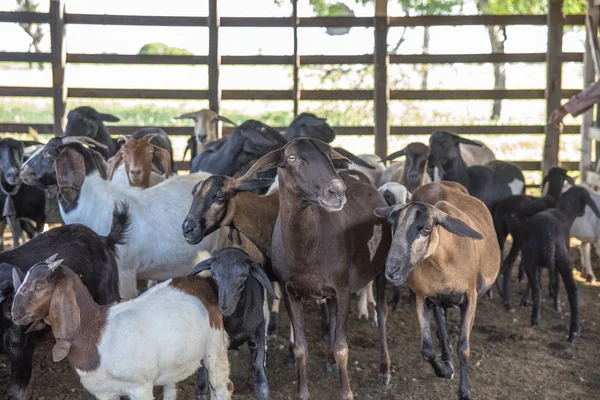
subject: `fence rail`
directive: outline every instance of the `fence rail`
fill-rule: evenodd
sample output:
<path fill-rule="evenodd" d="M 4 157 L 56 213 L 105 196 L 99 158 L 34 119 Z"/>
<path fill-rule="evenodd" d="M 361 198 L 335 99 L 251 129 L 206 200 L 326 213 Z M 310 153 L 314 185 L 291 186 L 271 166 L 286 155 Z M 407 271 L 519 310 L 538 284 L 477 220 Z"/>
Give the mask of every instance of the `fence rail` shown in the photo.
<path fill-rule="evenodd" d="M 380 155 L 387 154 L 387 135 L 430 134 L 433 129 L 450 129 L 463 134 L 547 134 L 544 161 L 557 159 L 558 149 L 555 144 L 559 133 L 543 125 L 423 126 L 388 126 L 388 103 L 392 100 L 472 100 L 545 99 L 549 105 L 575 94 L 576 90 L 562 90 L 560 86 L 561 65 L 565 62 L 583 62 L 583 53 L 560 52 L 563 26 L 585 24 L 583 15 L 562 15 L 562 0 L 549 0 L 549 15 L 491 15 L 388 17 L 386 0 L 375 0 L 375 17 L 297 17 L 297 4 L 293 3 L 293 15 L 289 17 L 219 17 L 217 0 L 209 0 L 209 17 L 75 14 L 65 12 L 63 0 L 51 0 L 48 13 L 17 12 L 0 12 L 0 22 L 50 24 L 52 52 L 45 53 L 0 52 L 0 62 L 51 63 L 53 68 L 53 87 L 0 87 L 0 97 L 52 97 L 54 102 L 54 124 L 0 123 L 0 132 L 26 133 L 30 126 L 42 133 L 62 133 L 65 116 L 66 98 L 171 99 L 189 100 L 208 99 L 212 109 L 219 112 L 220 100 L 261 100 L 294 101 L 294 115 L 298 115 L 299 101 L 326 101 L 343 100 L 375 102 L 373 126 L 352 127 L 344 126 L 335 128 L 339 135 L 375 134 L 376 152 Z M 548 27 L 548 50 L 544 53 L 436 54 L 387 54 L 387 32 L 394 27 L 441 26 L 471 26 L 475 25 L 535 25 Z M 422 64 L 469 63 L 546 63 L 548 80 L 559 84 L 552 84 L 546 89 L 466 90 L 390 90 L 387 80 L 389 64 Z M 66 53 L 64 25 L 150 26 L 171 27 L 207 27 L 209 35 L 209 54 L 192 56 Z M 203 65 L 208 65 L 208 90 L 140 89 L 64 87 L 65 63 L 78 64 Z M 356 27 L 373 28 L 374 53 L 358 55 L 298 55 L 298 29 L 315 27 Z M 218 36 L 220 27 L 293 28 L 293 55 L 220 55 Z M 325 64 L 374 65 L 375 84 L 372 90 L 301 90 L 299 83 L 299 67 Z M 284 65 L 293 67 L 293 80 L 290 90 L 222 90 L 219 84 L 220 65 Z M 191 133 L 191 127 L 164 127 L 171 135 L 182 135 Z M 113 126 L 110 131 L 116 134 L 132 133 L 138 126 Z M 524 161 L 519 164 L 527 169 L 540 169 L 540 161 Z M 564 134 L 579 134 L 579 126 L 565 126 Z M 562 163 L 570 168 L 577 169 L 575 163 Z M 231 129 L 223 128 L 227 134 Z"/>

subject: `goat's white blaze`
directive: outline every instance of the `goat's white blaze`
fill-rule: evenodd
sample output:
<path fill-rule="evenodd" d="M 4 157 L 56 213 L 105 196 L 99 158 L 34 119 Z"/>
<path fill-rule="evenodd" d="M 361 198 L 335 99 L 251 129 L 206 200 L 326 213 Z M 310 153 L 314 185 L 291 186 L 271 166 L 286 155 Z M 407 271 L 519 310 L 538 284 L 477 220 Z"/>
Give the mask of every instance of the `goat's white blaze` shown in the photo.
<path fill-rule="evenodd" d="M 512 179 L 514 180 L 507 184 L 510 188 L 513 195 L 521 194 L 525 185 L 526 184 L 522 181 L 517 179 Z"/>
<path fill-rule="evenodd" d="M 370 257 L 370 261 L 372 262 L 376 253 L 378 247 L 381 241 L 382 235 L 382 224 L 378 224 L 374 226 L 373 234 L 371 238 L 370 238 L 368 242 L 368 246 Z"/>

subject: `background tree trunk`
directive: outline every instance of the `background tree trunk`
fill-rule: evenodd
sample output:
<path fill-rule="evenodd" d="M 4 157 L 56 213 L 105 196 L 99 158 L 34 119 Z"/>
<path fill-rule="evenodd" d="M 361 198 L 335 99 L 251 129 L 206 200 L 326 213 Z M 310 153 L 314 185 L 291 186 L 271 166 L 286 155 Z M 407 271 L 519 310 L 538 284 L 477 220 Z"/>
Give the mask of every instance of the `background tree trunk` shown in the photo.
<path fill-rule="evenodd" d="M 430 27 L 426 26 L 425 25 L 423 33 L 423 54 L 429 54 L 430 31 Z M 421 75 L 421 90 L 427 90 L 428 86 L 428 73 L 429 65 L 425 64 L 420 67 L 422 68 Z"/>

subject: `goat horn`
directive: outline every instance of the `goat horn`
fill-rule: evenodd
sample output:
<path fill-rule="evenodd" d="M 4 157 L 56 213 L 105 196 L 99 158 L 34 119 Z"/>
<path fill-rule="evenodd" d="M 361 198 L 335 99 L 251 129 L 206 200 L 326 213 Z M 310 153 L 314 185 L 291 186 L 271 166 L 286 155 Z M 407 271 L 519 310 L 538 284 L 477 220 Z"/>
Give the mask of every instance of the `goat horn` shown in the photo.
<path fill-rule="evenodd" d="M 143 139 L 147 139 L 149 143 L 154 137 L 155 137 L 159 134 L 156 133 L 148 133 L 150 134 L 146 134 L 143 138 Z"/>
<path fill-rule="evenodd" d="M 108 149 L 109 148 L 105 145 L 96 141 L 95 140 L 85 136 L 71 136 L 67 137 L 63 137 L 62 140 L 62 144 L 78 143 L 83 145 L 87 147 L 91 146 L 94 147 L 98 147 L 106 149 Z"/>
<path fill-rule="evenodd" d="M 55 261 L 49 264 L 48 267 L 53 273 L 59 265 L 60 266 L 64 260 L 65 259 L 62 259 Z"/>
<path fill-rule="evenodd" d="M 117 141 L 118 143 L 125 142 L 133 137 L 130 135 L 123 135 L 121 136 L 117 139 Z"/>
<path fill-rule="evenodd" d="M 49 264 L 55 261 L 58 255 L 58 253 L 56 253 L 50 257 L 49 258 L 45 260 L 45 263 Z"/>

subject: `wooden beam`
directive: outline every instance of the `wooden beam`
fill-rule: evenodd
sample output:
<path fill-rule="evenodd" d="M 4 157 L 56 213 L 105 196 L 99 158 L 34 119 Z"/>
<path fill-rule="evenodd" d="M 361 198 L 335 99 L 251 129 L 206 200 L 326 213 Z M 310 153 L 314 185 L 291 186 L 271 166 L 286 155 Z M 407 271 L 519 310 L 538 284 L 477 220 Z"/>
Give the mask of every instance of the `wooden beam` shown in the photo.
<path fill-rule="evenodd" d="M 41 53 L 19 52 L 0 52 L 0 62 L 16 62 L 39 63 L 48 63 L 52 61 L 52 57 L 51 53 Z"/>
<path fill-rule="evenodd" d="M 299 22 L 298 15 L 298 9 L 297 0 L 292 0 L 293 10 L 293 47 L 293 112 L 294 118 L 298 116 L 299 112 L 299 103 L 301 94 L 299 80 L 300 61 L 300 57 L 298 53 L 298 26 Z"/>
<path fill-rule="evenodd" d="M 40 87 L 12 87 L 0 86 L 0 97 L 52 97 L 53 93 L 52 88 Z"/>
<path fill-rule="evenodd" d="M 158 89 L 115 89 L 109 88 L 105 89 L 91 88 L 67 88 L 68 97 L 85 98 L 108 98 L 131 99 L 180 99 L 191 100 L 208 99 L 208 91 L 204 90 L 198 90 Z"/>
<path fill-rule="evenodd" d="M 597 37 L 598 25 L 600 14 L 598 8 L 593 6 L 589 0 L 586 21 L 586 35 L 584 59 L 583 72 L 583 86 L 584 88 L 593 83 L 595 79 L 595 64 L 594 60 L 597 56 L 597 52 L 592 43 L 597 43 Z M 593 127 L 593 107 L 582 114 L 582 121 L 580 129 L 581 139 L 581 159 L 579 168 L 582 182 L 586 182 L 588 173 L 592 168 L 592 139 L 600 140 L 600 134 L 596 139 L 595 134 L 598 128 Z"/>
<path fill-rule="evenodd" d="M 105 64 L 136 64 L 159 65 L 199 65 L 208 63 L 208 56 L 165 55 L 113 54 L 91 54 L 67 53 L 67 63 Z"/>
<path fill-rule="evenodd" d="M 56 136 L 61 136 L 64 132 L 66 121 L 66 112 L 67 90 L 65 86 L 66 52 L 66 40 L 64 19 L 65 9 L 65 5 L 62 0 L 50 0 L 50 10 L 49 8 L 50 18 L 51 44 L 52 72 L 52 88 L 54 121 L 54 132 Z"/>
<path fill-rule="evenodd" d="M 65 23 L 69 24 L 88 25 L 112 25 L 135 26 L 159 26 L 188 27 L 206 27 L 208 24 L 208 18 L 204 17 L 164 16 L 128 15 L 115 15 L 93 14 L 79 14 L 67 13 L 65 16 Z"/>
<path fill-rule="evenodd" d="M 208 67 L 209 103 L 209 108 L 218 113 L 220 108 L 221 95 L 219 78 L 220 74 L 220 67 L 221 61 L 219 47 L 219 32 L 220 20 L 218 12 L 218 0 L 209 0 L 209 15 L 208 19 L 209 31 L 209 54 L 208 59 L 209 63 Z"/>
<path fill-rule="evenodd" d="M 50 23 L 50 18 L 49 13 L 27 12 L 8 12 L 4 11 L 0 13 L 0 22 L 19 23 Z"/>
<path fill-rule="evenodd" d="M 387 49 L 387 41 L 389 21 L 387 14 L 387 0 L 375 0 L 375 14 L 373 19 L 374 31 L 374 53 L 373 57 L 374 69 L 374 84 L 373 97 L 374 101 L 375 145 L 375 153 L 383 159 L 388 153 L 388 141 L 390 133 L 390 129 L 388 117 L 388 105 L 390 98 L 390 92 L 388 82 L 388 73 L 389 57 Z"/>
<path fill-rule="evenodd" d="M 563 33 L 562 16 L 562 12 L 563 0 L 548 0 L 548 6 L 547 25 L 548 29 L 547 52 L 547 56 L 546 60 L 547 66 L 546 110 L 546 119 L 547 121 L 552 111 L 560 106 L 561 101 L 562 65 L 560 57 L 562 46 Z M 560 134 L 560 129 L 550 124 L 546 124 L 546 134 L 543 152 L 542 169 L 544 174 L 551 168 L 558 165 L 559 160 Z"/>

